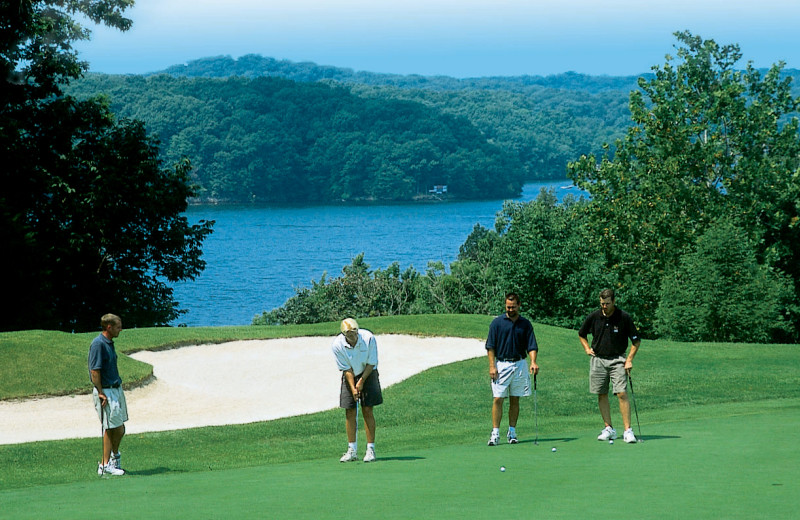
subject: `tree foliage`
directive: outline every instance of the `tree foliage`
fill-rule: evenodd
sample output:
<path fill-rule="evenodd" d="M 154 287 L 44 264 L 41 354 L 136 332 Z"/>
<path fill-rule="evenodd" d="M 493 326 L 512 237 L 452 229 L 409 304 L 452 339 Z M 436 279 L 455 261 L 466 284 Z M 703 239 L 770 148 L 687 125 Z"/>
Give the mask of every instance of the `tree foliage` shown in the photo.
<path fill-rule="evenodd" d="M 797 117 L 798 101 L 791 94 L 789 79 L 781 79 L 782 63 L 773 67 L 763 75 L 749 64 L 743 71 L 734 67 L 741 57 L 737 44 L 721 46 L 685 32 L 676 34 L 680 44 L 676 60 L 668 55 L 666 65 L 654 68 L 655 78 L 640 81 L 641 90 L 631 94 L 632 125 L 624 139 L 617 141 L 614 158 L 585 156 L 570 165 L 571 176 L 577 185 L 591 194 L 591 202 L 585 211 L 595 249 L 615 275 L 617 289 L 629 298 L 628 308 L 642 321 L 644 330 L 651 332 L 664 277 L 678 264 L 681 256 L 695 250 L 699 238 L 720 218 L 735 218 L 756 246 L 756 258 L 767 267 L 789 274 L 797 290 L 800 285 L 800 269 L 798 265 L 800 198 L 800 142 Z"/>
<path fill-rule="evenodd" d="M 410 200 L 429 197 L 429 192 L 435 185 L 448 185 L 447 197 L 457 199 L 505 198 L 520 195 L 524 174 L 518 155 L 491 142 L 477 127 L 462 116 L 447 114 L 414 100 L 360 98 L 341 86 L 318 83 L 301 83 L 275 78 L 175 78 L 165 75 L 147 77 L 91 75 L 71 91 L 80 98 L 101 91 L 108 95 L 115 113 L 144 120 L 165 144 L 164 157 L 173 162 L 184 156 L 192 157 L 196 182 L 201 186 L 200 201 L 319 203 L 345 200 L 378 201 Z"/>
<path fill-rule="evenodd" d="M 759 262 L 756 257 L 757 249 L 745 230 L 726 220 L 718 220 L 698 239 L 695 250 L 682 256 L 676 269 L 666 276 L 662 284 L 661 295 L 656 315 L 656 329 L 660 336 L 688 341 L 729 341 L 768 342 L 791 339 L 792 326 L 790 313 L 793 297 L 791 282 L 788 277 Z"/>
<path fill-rule="evenodd" d="M 85 67 L 70 46 L 74 41 L 87 38 L 89 33 L 72 18 L 77 15 L 124 30 L 131 24 L 121 13 L 133 3 L 129 0 L 77 1 L 3 2 L 0 12 L 0 67 L 5 75 L 0 82 L 0 148 L 3 152 L 0 203 L 0 237 L 7 248 L 5 260 L 9 309 L 0 316 L 0 329 L 44 328 L 66 330 L 95 330 L 102 314 L 112 311 L 123 316 L 128 327 L 164 324 L 179 315 L 166 282 L 195 277 L 203 268 L 200 245 L 211 230 L 211 223 L 190 226 L 181 214 L 194 191 L 189 183 L 189 164 L 181 163 L 172 168 L 163 168 L 156 139 L 148 136 L 141 121 L 117 120 L 103 100 L 77 100 L 61 93 L 63 85 L 82 74 Z"/>

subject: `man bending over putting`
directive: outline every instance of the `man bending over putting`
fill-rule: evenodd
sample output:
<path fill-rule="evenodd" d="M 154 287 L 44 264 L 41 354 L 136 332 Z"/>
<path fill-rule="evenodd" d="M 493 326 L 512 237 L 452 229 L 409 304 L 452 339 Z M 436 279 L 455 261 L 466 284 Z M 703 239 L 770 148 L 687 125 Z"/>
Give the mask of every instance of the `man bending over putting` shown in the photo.
<path fill-rule="evenodd" d="M 101 333 L 91 342 L 88 358 L 89 373 L 93 386 L 93 400 L 104 431 L 103 440 L 103 459 L 98 466 L 98 474 L 124 475 L 125 471 L 120 468 L 120 458 L 119 447 L 125 432 L 124 422 L 128 420 L 127 408 L 117 364 L 117 357 L 113 340 L 121 334 L 122 326 L 121 318 L 113 314 L 106 314 L 101 319 Z"/>
<path fill-rule="evenodd" d="M 375 421 L 372 408 L 383 403 L 377 368 L 378 362 L 378 352 L 374 335 L 366 329 L 359 329 L 357 322 L 351 318 L 341 321 L 341 333 L 333 340 L 332 349 L 338 368 L 342 373 L 340 392 L 340 407 L 345 409 L 346 417 L 346 431 L 348 439 L 348 448 L 339 462 L 357 461 L 357 400 L 361 402 L 361 410 L 366 430 L 367 446 L 364 462 L 371 462 L 375 460 Z"/>
<path fill-rule="evenodd" d="M 538 373 L 539 368 L 536 362 L 538 347 L 532 324 L 519 314 L 520 305 L 519 296 L 514 292 L 506 294 L 505 305 L 506 312 L 495 318 L 490 325 L 486 346 L 493 398 L 492 411 L 492 430 L 487 446 L 496 446 L 499 442 L 499 429 L 503 413 L 504 397 L 509 396 L 509 425 L 507 440 L 509 444 L 517 444 L 516 426 L 519 414 L 519 397 L 531 395 L 531 384 L 530 375 Z M 530 364 L 525 361 L 529 356 Z"/>
<path fill-rule="evenodd" d="M 603 441 L 614 440 L 618 435 L 612 424 L 609 399 L 609 383 L 613 383 L 613 392 L 617 396 L 624 427 L 623 439 L 627 443 L 635 443 L 636 439 L 631 424 L 630 402 L 626 393 L 627 385 L 626 371 L 632 370 L 632 362 L 638 350 L 640 343 L 639 333 L 630 315 L 615 305 L 615 292 L 611 289 L 605 289 L 599 294 L 601 308 L 593 312 L 586 318 L 579 331 L 579 339 L 587 355 L 591 356 L 590 369 L 590 392 L 598 395 L 598 404 L 605 427 L 598 436 L 598 440 Z M 629 338 L 632 344 L 629 354 L 625 357 Z M 592 335 L 591 348 L 586 337 Z"/>

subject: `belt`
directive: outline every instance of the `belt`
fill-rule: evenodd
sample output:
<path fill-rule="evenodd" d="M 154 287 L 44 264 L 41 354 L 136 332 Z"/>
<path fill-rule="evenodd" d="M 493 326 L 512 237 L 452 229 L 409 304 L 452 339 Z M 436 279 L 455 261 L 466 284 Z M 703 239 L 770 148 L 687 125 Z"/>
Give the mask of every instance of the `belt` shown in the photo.
<path fill-rule="evenodd" d="M 498 359 L 499 361 L 508 362 L 515 362 L 521 360 L 519 359 L 523 359 L 520 357 L 515 357 L 517 358 L 499 359 Z"/>
<path fill-rule="evenodd" d="M 109 386 L 105 386 L 102 388 L 106 389 L 110 389 L 109 388 L 113 389 L 120 388 L 121 384 L 122 383 L 117 383 Z"/>

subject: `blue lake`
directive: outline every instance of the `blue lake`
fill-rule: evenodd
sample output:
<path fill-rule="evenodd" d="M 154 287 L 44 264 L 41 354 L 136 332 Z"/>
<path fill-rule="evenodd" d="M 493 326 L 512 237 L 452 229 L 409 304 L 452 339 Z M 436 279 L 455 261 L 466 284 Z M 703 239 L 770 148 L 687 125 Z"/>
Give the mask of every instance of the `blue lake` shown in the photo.
<path fill-rule="evenodd" d="M 441 261 L 447 266 L 457 258 L 458 250 L 477 223 L 492 229 L 496 213 L 502 208 L 503 200 L 430 204 L 305 206 L 202 206 L 189 208 L 186 215 L 191 224 L 202 220 L 215 220 L 214 233 L 204 242 L 203 251 L 207 267 L 196 280 L 174 284 L 175 298 L 187 312 L 172 324 L 194 326 L 249 325 L 254 316 L 280 306 L 295 293 L 295 288 L 308 286 L 327 272 L 329 277 L 340 276 L 342 267 L 350 264 L 354 257 L 363 252 L 371 269 L 384 268 L 397 261 L 402 269 L 412 266 L 419 272 L 425 272 L 428 261 Z M 533 200 L 542 188 L 554 187 L 559 201 L 569 193 L 576 195 L 580 192 L 565 181 L 526 184 L 519 201 Z"/>

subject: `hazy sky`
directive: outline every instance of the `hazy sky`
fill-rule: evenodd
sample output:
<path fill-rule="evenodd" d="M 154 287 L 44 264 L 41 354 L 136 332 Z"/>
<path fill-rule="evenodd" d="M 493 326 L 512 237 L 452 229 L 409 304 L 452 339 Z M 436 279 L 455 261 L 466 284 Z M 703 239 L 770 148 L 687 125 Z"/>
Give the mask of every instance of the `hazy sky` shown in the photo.
<path fill-rule="evenodd" d="M 744 55 L 742 64 L 751 59 L 757 67 L 766 67 L 782 59 L 791 68 L 800 68 L 800 0 L 341 0 L 136 0 L 136 6 L 127 13 L 135 24 L 126 34 L 95 26 L 92 40 L 77 46 L 92 71 L 111 73 L 148 73 L 203 57 L 225 55 L 236 58 L 248 54 L 378 72 L 469 77 L 500 75 L 547 75 L 571 71 L 590 74 L 625 75 L 647 72 L 654 65 L 663 65 L 665 55 L 674 51 L 674 31 L 686 30 L 721 44 L 738 43 Z"/>

